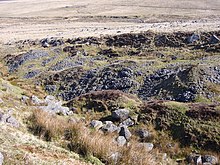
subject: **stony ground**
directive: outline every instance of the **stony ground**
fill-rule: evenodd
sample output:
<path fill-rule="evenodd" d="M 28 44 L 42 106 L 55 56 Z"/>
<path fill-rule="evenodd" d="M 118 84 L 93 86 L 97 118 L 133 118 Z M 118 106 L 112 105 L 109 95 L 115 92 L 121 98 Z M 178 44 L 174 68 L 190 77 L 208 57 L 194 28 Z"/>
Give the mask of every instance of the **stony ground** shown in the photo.
<path fill-rule="evenodd" d="M 22 0 L 8 1 L 0 0 L 0 128 L 0 164 L 45 164 L 132 164 L 136 163 L 145 165 L 150 164 L 219 164 L 220 151 L 220 112 L 220 68 L 219 64 L 220 50 L 220 4 L 218 0 L 208 2 L 204 0 L 196 1 L 156 0 L 152 1 L 142 0 L 85 1 L 51 0 Z"/>

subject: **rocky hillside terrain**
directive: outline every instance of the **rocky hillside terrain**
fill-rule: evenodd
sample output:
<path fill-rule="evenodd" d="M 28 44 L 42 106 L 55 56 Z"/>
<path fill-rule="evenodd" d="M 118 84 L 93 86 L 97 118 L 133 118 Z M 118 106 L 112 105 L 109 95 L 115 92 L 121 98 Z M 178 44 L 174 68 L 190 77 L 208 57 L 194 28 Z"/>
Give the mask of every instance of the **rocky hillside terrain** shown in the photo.
<path fill-rule="evenodd" d="M 219 64 L 220 50 L 220 31 L 200 32 L 190 32 L 158 33 L 150 31 L 144 32 L 71 39 L 57 38 L 47 38 L 36 40 L 23 40 L 12 43 L 1 44 L 0 121 L 2 131 L 0 135 L 0 164 L 37 164 L 77 164 L 209 164 L 219 164 L 220 138 L 220 107 L 219 103 L 220 83 L 220 68 Z"/>
<path fill-rule="evenodd" d="M 0 0 L 0 165 L 18 165 L 22 164 L 39 165 L 85 165 L 89 164 L 102 165 L 220 165 L 220 16 L 220 0 L 209 1 L 203 0 L 125 0 L 85 0 L 81 1 L 71 0 Z"/>

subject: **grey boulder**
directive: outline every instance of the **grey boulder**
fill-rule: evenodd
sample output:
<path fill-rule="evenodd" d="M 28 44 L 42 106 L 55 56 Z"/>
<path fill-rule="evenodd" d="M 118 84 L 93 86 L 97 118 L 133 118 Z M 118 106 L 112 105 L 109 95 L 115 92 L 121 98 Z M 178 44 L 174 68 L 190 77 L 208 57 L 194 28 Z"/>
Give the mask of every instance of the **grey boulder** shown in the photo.
<path fill-rule="evenodd" d="M 112 112 L 112 117 L 113 119 L 122 121 L 127 119 L 129 116 L 129 110 L 125 109 L 119 109 Z"/>
<path fill-rule="evenodd" d="M 103 125 L 102 121 L 96 120 L 92 120 L 90 123 L 90 125 L 91 127 L 96 129 L 100 129 Z"/>
<path fill-rule="evenodd" d="M 46 106 L 40 106 L 39 108 L 45 111 L 52 113 L 66 115 L 71 115 L 71 112 L 68 107 L 66 107 L 62 106 L 62 102 L 60 101 L 58 102 L 51 102 Z"/>
<path fill-rule="evenodd" d="M 45 104 L 44 100 L 39 99 L 37 96 L 33 95 L 31 98 L 31 101 L 33 105 L 37 105 L 38 106 L 44 104 Z"/>
<path fill-rule="evenodd" d="M 118 127 L 114 124 L 112 123 L 114 122 L 108 121 L 104 121 L 103 123 L 102 130 L 103 132 L 107 132 L 111 133 L 117 131 L 118 129 Z"/>
<path fill-rule="evenodd" d="M 116 141 L 119 147 L 120 146 L 124 146 L 126 143 L 127 142 L 124 136 L 120 136 L 118 137 L 117 137 Z"/>
<path fill-rule="evenodd" d="M 18 121 L 12 116 L 12 112 L 10 109 L 7 114 L 6 112 L 5 114 L 1 112 L 0 113 L 0 122 L 2 122 L 10 125 L 14 127 L 19 127 L 20 125 Z"/>
<path fill-rule="evenodd" d="M 122 126 L 120 129 L 119 134 L 119 136 L 124 136 L 126 140 L 129 140 L 132 135 L 128 128 L 126 126 Z"/>
<path fill-rule="evenodd" d="M 121 123 L 120 124 L 119 126 L 125 126 L 130 127 L 134 125 L 134 121 L 129 118 L 127 119 Z"/>

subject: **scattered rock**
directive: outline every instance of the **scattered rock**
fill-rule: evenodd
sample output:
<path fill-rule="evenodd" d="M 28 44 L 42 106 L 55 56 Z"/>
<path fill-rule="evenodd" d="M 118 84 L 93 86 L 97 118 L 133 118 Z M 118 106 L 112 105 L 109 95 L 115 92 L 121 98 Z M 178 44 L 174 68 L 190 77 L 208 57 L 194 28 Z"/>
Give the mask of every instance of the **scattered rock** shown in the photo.
<path fill-rule="evenodd" d="M 49 102 L 47 106 L 40 106 L 39 108 L 45 111 L 52 113 L 60 114 L 65 115 L 70 115 L 72 114 L 68 107 L 64 107 L 62 106 L 62 102 L 60 101 L 58 102 Z"/>
<path fill-rule="evenodd" d="M 39 105 L 37 106 L 44 104 L 45 104 L 44 100 L 39 99 L 38 97 L 33 95 L 32 97 L 31 95 L 31 101 L 33 105 Z"/>
<path fill-rule="evenodd" d="M 189 155 L 187 159 L 186 159 L 188 163 L 192 163 L 193 164 L 198 165 L 202 164 L 202 159 L 201 155 L 197 154 L 193 154 Z"/>
<path fill-rule="evenodd" d="M 152 150 L 154 146 L 153 143 L 140 143 L 137 145 L 141 148 L 142 148 L 148 152 Z"/>
<path fill-rule="evenodd" d="M 126 143 L 127 142 L 124 136 L 120 136 L 118 137 L 117 137 L 116 141 L 119 147 L 120 146 L 124 146 Z"/>
<path fill-rule="evenodd" d="M 116 153 L 112 153 L 109 158 L 113 161 L 113 164 L 117 164 L 122 155 L 118 152 L 114 152 Z"/>
<path fill-rule="evenodd" d="M 216 35 L 212 35 L 210 39 L 210 44 L 215 44 L 220 42 L 220 40 Z"/>
<path fill-rule="evenodd" d="M 92 120 L 90 124 L 91 127 L 96 129 L 100 129 L 103 125 L 104 124 L 100 121 L 96 120 Z"/>
<path fill-rule="evenodd" d="M 48 95 L 47 97 L 46 95 L 45 102 L 45 103 L 49 104 L 53 102 L 56 102 L 56 98 L 54 96 L 50 95 Z"/>
<path fill-rule="evenodd" d="M 129 140 L 132 135 L 128 128 L 126 126 L 122 126 L 120 129 L 119 134 L 119 136 L 124 136 L 126 140 Z"/>
<path fill-rule="evenodd" d="M 188 39 L 188 43 L 193 43 L 199 40 L 200 38 L 201 37 L 197 34 L 195 34 L 191 35 Z"/>
<path fill-rule="evenodd" d="M 13 117 L 11 116 L 6 119 L 6 123 L 7 123 L 14 127 L 18 128 L 20 126 L 19 122 Z"/>
<path fill-rule="evenodd" d="M 114 124 L 112 123 L 114 122 L 109 121 L 105 121 L 103 122 L 104 126 L 103 124 L 102 129 L 104 132 L 109 132 L 110 133 L 114 132 L 118 130 L 118 127 Z"/>
<path fill-rule="evenodd" d="M 150 135 L 149 131 L 148 131 L 144 129 L 141 129 L 137 131 L 137 135 L 142 139 L 149 138 L 150 136 Z"/>
<path fill-rule="evenodd" d="M 52 38 L 46 38 L 41 40 L 40 42 L 42 46 L 42 47 L 46 48 L 51 46 L 56 47 L 54 46 L 62 45 L 64 42 L 60 39 L 55 38 L 51 37 Z"/>
<path fill-rule="evenodd" d="M 6 62 L 9 67 L 9 72 L 13 72 L 19 68 L 20 66 L 24 64 L 28 61 L 34 60 L 49 56 L 50 55 L 46 52 L 41 50 L 32 50 L 28 52 L 17 56 L 13 58 L 11 55 L 7 56 L 5 60 L 6 60 Z"/>
<path fill-rule="evenodd" d="M 2 122 L 10 125 L 17 128 L 20 126 L 19 122 L 12 116 L 12 112 L 10 109 L 7 114 L 6 112 L 5 114 L 1 112 L 0 113 L 0 122 Z"/>
<path fill-rule="evenodd" d="M 66 115 L 71 115 L 74 113 L 67 107 L 62 106 L 63 103 L 61 101 L 55 100 L 57 99 L 53 96 L 49 95 L 43 100 L 39 99 L 38 97 L 34 96 L 31 97 L 32 103 L 33 104 L 39 108 L 45 111 L 52 113 Z"/>
<path fill-rule="evenodd" d="M 168 156 L 167 153 L 163 153 L 162 156 L 162 161 L 167 161 L 168 160 Z"/>
<path fill-rule="evenodd" d="M 0 97 L 0 104 L 4 103 L 4 102 Z"/>
<path fill-rule="evenodd" d="M 49 93 L 49 94 L 53 94 L 57 89 L 57 86 L 55 85 L 46 85 L 45 87 L 45 91 Z"/>
<path fill-rule="evenodd" d="M 23 95 L 21 98 L 21 102 L 24 102 L 22 103 L 28 104 L 28 103 L 30 99 L 28 96 Z"/>
<path fill-rule="evenodd" d="M 25 74 L 23 78 L 28 79 L 30 79 L 38 75 L 39 75 L 40 71 L 38 70 L 32 70 L 34 71 L 30 71 Z"/>
<path fill-rule="evenodd" d="M 125 126 L 129 127 L 134 125 L 134 121 L 129 118 L 127 119 L 118 125 L 121 126 Z"/>
<path fill-rule="evenodd" d="M 206 155 L 202 156 L 202 162 L 205 163 L 209 163 L 213 165 L 218 164 L 218 158 L 214 156 L 210 155 Z"/>
<path fill-rule="evenodd" d="M 129 116 L 129 110 L 125 109 L 119 109 L 112 112 L 112 118 L 116 120 L 122 121 L 127 119 Z"/>

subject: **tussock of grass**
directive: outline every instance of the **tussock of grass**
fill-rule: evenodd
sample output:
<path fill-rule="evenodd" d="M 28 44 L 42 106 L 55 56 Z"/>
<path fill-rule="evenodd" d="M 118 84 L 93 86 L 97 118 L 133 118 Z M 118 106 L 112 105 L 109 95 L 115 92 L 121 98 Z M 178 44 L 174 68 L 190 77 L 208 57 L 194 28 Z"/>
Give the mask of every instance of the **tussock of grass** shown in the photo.
<path fill-rule="evenodd" d="M 128 147 L 124 148 L 122 152 L 122 156 L 118 164 L 123 165 L 131 165 L 135 164 L 142 165 L 155 165 L 159 163 L 155 161 L 155 156 L 154 158 L 151 154 L 147 153 L 146 152 L 144 148 L 141 148 L 139 147 L 137 142 L 134 141 L 129 143 L 131 144 Z"/>
<path fill-rule="evenodd" d="M 42 110 L 35 110 L 32 117 L 31 118 L 32 124 L 31 129 L 34 133 L 34 134 L 38 135 L 48 141 L 52 140 L 53 138 L 57 138 L 64 135 L 65 130 L 70 129 L 72 124 L 68 123 L 67 119 L 60 116 L 48 113 Z"/>
<path fill-rule="evenodd" d="M 138 148 L 138 142 L 133 142 L 127 146 L 123 147 L 118 147 L 114 139 L 117 137 L 113 134 L 104 134 L 100 131 L 90 129 L 84 125 L 86 124 L 81 122 L 75 123 L 68 122 L 68 119 L 64 117 L 50 114 L 41 110 L 35 110 L 32 119 L 33 125 L 32 130 L 41 137 L 45 138 L 47 140 L 61 140 L 65 138 L 67 147 L 72 151 L 76 152 L 85 157 L 89 159 L 89 157 L 94 156 L 101 160 L 105 164 L 137 164 L 142 164 L 146 165 L 151 164 L 151 165 L 156 164 L 151 154 L 143 151 L 142 149 Z M 118 152 L 121 156 L 116 163 L 112 158 L 111 155 Z"/>

